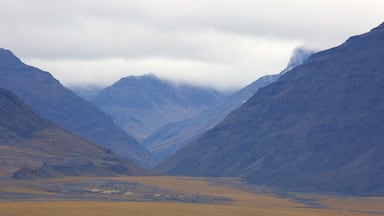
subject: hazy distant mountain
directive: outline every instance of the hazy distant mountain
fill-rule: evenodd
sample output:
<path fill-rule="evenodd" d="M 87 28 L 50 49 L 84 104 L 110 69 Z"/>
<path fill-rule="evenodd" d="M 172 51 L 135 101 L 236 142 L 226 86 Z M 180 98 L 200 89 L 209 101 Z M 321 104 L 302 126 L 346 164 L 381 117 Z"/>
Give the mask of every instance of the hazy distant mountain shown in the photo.
<path fill-rule="evenodd" d="M 13 92 L 32 108 L 37 114 L 66 128 L 125 157 L 141 164 L 147 164 L 151 163 L 151 155 L 135 140 L 114 124 L 112 119 L 107 115 L 69 90 L 62 86 L 60 82 L 53 78 L 52 75 L 37 68 L 24 64 L 8 50 L 0 49 L 0 86 Z"/>
<path fill-rule="evenodd" d="M 147 173 L 143 169 L 109 152 L 101 147 L 50 123 L 38 116 L 28 107 L 12 93 L 0 88 L 0 165 L 0 176 L 4 176 L 18 178 L 28 178 L 34 176 L 49 177 L 81 175 L 107 175 L 118 174 L 141 175 Z"/>
<path fill-rule="evenodd" d="M 145 138 L 158 128 L 168 123 L 178 121 L 189 118 L 204 110 L 217 104 L 223 99 L 223 96 L 215 90 L 183 84 L 177 84 L 157 78 L 154 74 L 139 76 L 130 76 L 122 79 L 110 86 L 100 91 L 92 101 L 99 108 L 112 116 L 117 124 L 136 138 L 140 140 Z"/>
<path fill-rule="evenodd" d="M 289 69 L 301 64 L 312 55 L 314 51 L 302 48 L 298 48 L 294 50 L 287 66 L 281 73 L 274 75 L 268 75 L 260 78 L 227 98 L 217 105 L 189 119 L 169 124 L 162 127 L 153 133 L 153 134 L 143 141 L 143 145 L 154 155 L 156 161 L 160 161 L 164 159 L 201 136 L 205 132 L 212 128 L 223 120 L 227 115 L 241 106 L 246 101 L 256 93 L 258 89 L 268 85 L 276 80 Z"/>
<path fill-rule="evenodd" d="M 202 176 L 238 176 L 255 183 L 287 188 L 291 190 L 311 190 L 327 192 L 339 192 L 364 195 L 384 195 L 384 93 L 384 23 L 367 33 L 352 37 L 338 47 L 314 54 L 303 64 L 288 72 L 277 81 L 259 91 L 240 108 L 228 116 L 225 120 L 194 143 L 182 149 L 159 166 L 160 169 L 172 174 Z"/>
<path fill-rule="evenodd" d="M 92 101 L 99 91 L 103 89 L 103 87 L 91 85 L 86 85 L 82 86 L 78 85 L 76 86 L 67 86 L 70 90 L 74 92 L 74 93 L 87 101 Z"/>

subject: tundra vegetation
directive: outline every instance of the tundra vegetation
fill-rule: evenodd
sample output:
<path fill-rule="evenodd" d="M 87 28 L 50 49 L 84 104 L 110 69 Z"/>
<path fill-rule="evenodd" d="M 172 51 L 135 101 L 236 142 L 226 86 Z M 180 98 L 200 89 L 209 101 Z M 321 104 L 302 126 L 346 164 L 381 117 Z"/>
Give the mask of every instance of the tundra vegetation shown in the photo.
<path fill-rule="evenodd" d="M 106 215 L 110 216 L 129 215 L 218 215 L 258 215 L 262 216 L 287 215 L 312 215 L 316 216 L 341 215 L 384 215 L 384 198 L 378 197 L 350 197 L 331 195 L 305 194 L 286 192 L 259 186 L 249 185 L 236 178 L 201 178 L 183 177 L 149 176 L 137 177 L 120 176 L 116 177 L 71 177 L 47 179 L 38 179 L 11 181 L 1 180 L 0 185 L 0 215 L 12 216 L 27 215 L 33 216 L 60 215 L 66 216 L 77 215 Z"/>

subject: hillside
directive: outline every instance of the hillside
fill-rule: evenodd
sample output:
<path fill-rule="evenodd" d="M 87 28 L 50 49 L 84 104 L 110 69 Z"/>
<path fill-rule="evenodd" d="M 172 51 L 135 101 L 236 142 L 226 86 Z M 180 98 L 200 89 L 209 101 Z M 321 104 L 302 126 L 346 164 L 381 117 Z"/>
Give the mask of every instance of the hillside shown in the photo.
<path fill-rule="evenodd" d="M 0 48 L 0 87 L 10 90 L 20 98 L 40 116 L 56 123 L 65 128 L 113 151 L 128 159 L 132 160 L 141 165 L 147 165 L 152 163 L 151 154 L 147 151 L 134 139 L 114 124 L 113 120 L 106 114 L 76 95 L 65 87 L 50 74 L 39 69 L 25 64 L 18 59 L 11 51 Z"/>
<path fill-rule="evenodd" d="M 140 141 L 144 139 L 160 127 L 166 124 L 190 118 L 204 110 L 217 104 L 223 99 L 223 96 L 215 90 L 206 88 L 193 86 L 185 84 L 177 84 L 163 80 L 151 74 L 140 76 L 131 76 L 123 78 L 112 85 L 98 92 L 98 93 L 91 102 L 111 116 L 119 126 Z"/>
<path fill-rule="evenodd" d="M 123 174 L 132 175 L 142 175 L 148 173 L 145 170 L 102 148 L 47 121 L 38 116 L 11 92 L 0 88 L 0 150 L 0 177 L 26 178 L 39 177 L 75 176 L 86 175 L 98 176 Z"/>
<path fill-rule="evenodd" d="M 229 115 L 225 120 L 194 143 L 184 148 L 160 165 L 159 169 L 170 174 L 200 176 L 239 176 L 250 182 L 295 190 L 334 192 L 359 195 L 384 195 L 384 141 L 384 94 L 384 23 L 367 33 L 349 38 L 346 42 L 339 46 L 313 55 L 303 64 L 288 72 L 277 81 L 259 91 L 239 109 Z"/>
<path fill-rule="evenodd" d="M 198 138 L 205 132 L 211 129 L 223 120 L 227 115 L 241 106 L 246 101 L 250 98 L 261 88 L 270 84 L 276 80 L 287 71 L 301 64 L 312 55 L 314 51 L 302 48 L 298 48 L 294 50 L 286 68 L 278 74 L 274 75 L 267 75 L 260 78 L 226 98 L 217 105 L 192 117 L 192 118 L 181 121 L 168 124 L 160 128 L 153 133 L 146 139 L 142 143 L 153 155 L 156 161 L 161 161 Z"/>

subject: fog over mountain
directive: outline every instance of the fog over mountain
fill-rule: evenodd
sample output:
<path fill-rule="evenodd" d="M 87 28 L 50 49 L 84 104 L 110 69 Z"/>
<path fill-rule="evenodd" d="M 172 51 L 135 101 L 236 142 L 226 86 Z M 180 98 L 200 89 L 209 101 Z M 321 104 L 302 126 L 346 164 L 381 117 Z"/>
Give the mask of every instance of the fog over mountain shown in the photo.
<path fill-rule="evenodd" d="M 384 149 L 384 93 L 384 22 L 377 27 L 366 33 L 351 37 L 343 45 L 314 54 L 303 64 L 289 71 L 274 83 L 261 89 L 241 107 L 229 115 L 226 119 L 200 138 L 176 153 L 157 167 L 168 174 L 199 176 L 237 176 L 253 183 L 267 185 L 296 191 L 335 192 L 358 195 L 384 195 L 384 165 L 383 161 Z"/>
<path fill-rule="evenodd" d="M 238 108 L 256 93 L 259 89 L 268 85 L 275 81 L 286 72 L 301 64 L 311 56 L 315 51 L 302 48 L 298 48 L 294 50 L 286 68 L 281 73 L 274 75 L 267 75 L 260 78 L 224 99 L 216 105 L 188 119 L 181 121 L 175 122 L 165 125 L 154 132 L 141 143 L 153 154 L 155 160 L 160 161 L 166 158 L 178 150 L 199 138 L 203 133 L 212 128 L 222 121 L 227 115 Z"/>
<path fill-rule="evenodd" d="M 219 3 L 215 0 L 196 1 L 192 0 L 168 0 L 164 1 L 152 0 L 137 1 L 75 0 L 58 1 L 42 0 L 31 1 L 19 0 L 0 0 L 0 31 L 1 39 L 0 46 L 12 50 L 28 64 L 37 65 L 44 70 L 49 71 L 66 86 L 75 85 L 100 85 L 104 87 L 110 85 L 122 77 L 151 73 L 178 82 L 185 82 L 223 89 L 239 89 L 264 75 L 279 73 L 285 65 L 295 47 L 302 45 L 321 50 L 338 45 L 347 37 L 364 31 L 382 21 L 384 2 L 380 0 L 351 1 L 293 0 L 228 0 Z"/>
<path fill-rule="evenodd" d="M 115 122 L 128 133 L 140 141 L 145 139 L 157 129 L 169 123 L 188 119 L 205 110 L 216 105 L 224 99 L 224 95 L 213 89 L 205 88 L 184 84 L 173 83 L 159 78 L 152 74 L 140 76 L 131 76 L 123 78 L 112 85 L 98 92 L 93 98 L 91 102 L 102 110 L 111 115 Z"/>
<path fill-rule="evenodd" d="M 67 129 L 109 149 L 128 159 L 132 160 L 143 165 L 151 164 L 151 154 L 142 147 L 137 141 L 115 125 L 111 117 L 76 95 L 71 91 L 65 87 L 49 73 L 32 66 L 25 64 L 10 51 L 5 49 L 0 48 L 0 87 L 4 88 L 11 91 L 19 97 L 39 115 L 49 120 L 54 122 Z"/>

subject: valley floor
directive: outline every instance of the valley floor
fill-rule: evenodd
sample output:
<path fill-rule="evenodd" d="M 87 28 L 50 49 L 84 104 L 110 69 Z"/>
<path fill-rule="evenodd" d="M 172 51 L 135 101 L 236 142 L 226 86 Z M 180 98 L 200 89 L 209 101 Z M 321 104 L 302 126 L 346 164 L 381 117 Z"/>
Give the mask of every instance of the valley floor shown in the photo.
<path fill-rule="evenodd" d="M 99 215 L 117 216 L 124 215 L 165 215 L 169 216 L 176 215 L 205 215 L 209 216 L 224 215 L 235 215 L 239 216 L 248 215 L 268 216 L 281 215 L 309 215 L 313 216 L 344 215 L 384 215 L 384 198 L 376 197 L 363 198 L 359 197 L 343 197 L 309 194 L 298 194 L 275 191 L 267 188 L 244 184 L 239 179 L 231 178 L 202 178 L 157 176 L 147 177 L 134 177 L 121 176 L 108 178 L 94 177 L 77 177 L 50 179 L 40 179 L 24 181 L 18 181 L 0 180 L 0 216 L 14 216 L 25 215 L 34 216 L 57 215 L 69 216 L 74 215 L 78 216 Z"/>

